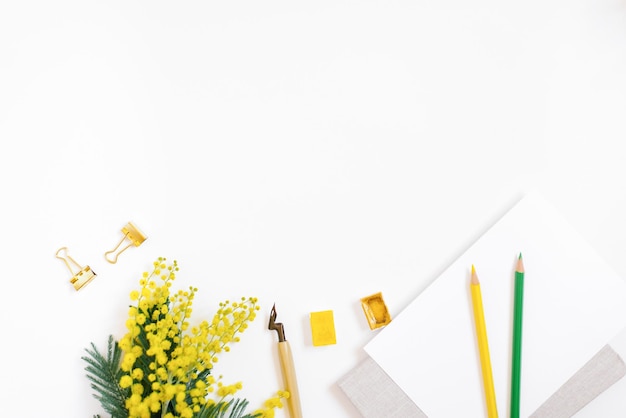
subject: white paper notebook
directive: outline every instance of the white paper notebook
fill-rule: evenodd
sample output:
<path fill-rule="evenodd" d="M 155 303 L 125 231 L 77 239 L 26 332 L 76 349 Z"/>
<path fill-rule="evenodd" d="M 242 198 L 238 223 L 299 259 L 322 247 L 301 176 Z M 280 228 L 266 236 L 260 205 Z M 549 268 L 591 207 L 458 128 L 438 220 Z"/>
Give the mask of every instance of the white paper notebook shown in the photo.
<path fill-rule="evenodd" d="M 513 285 L 515 264 L 519 253 L 523 254 L 525 274 L 521 400 L 521 417 L 527 417 L 552 395 L 626 325 L 626 282 L 604 263 L 592 249 L 545 200 L 536 194 L 528 194 L 448 268 L 365 347 L 366 351 L 429 418 L 472 417 L 486 416 L 479 359 L 475 338 L 469 284 L 470 267 L 474 264 L 480 279 L 499 415 L 508 416 L 510 393 L 510 364 Z"/>
<path fill-rule="evenodd" d="M 389 377 L 371 357 L 367 357 L 338 381 L 338 385 L 358 410 L 364 418 L 428 418 L 418 406 L 409 399 L 406 395 Z M 570 418 L 626 374 L 626 366 L 618 353 L 613 350 L 610 345 L 606 345 L 536 411 L 532 414 L 530 418 Z"/>

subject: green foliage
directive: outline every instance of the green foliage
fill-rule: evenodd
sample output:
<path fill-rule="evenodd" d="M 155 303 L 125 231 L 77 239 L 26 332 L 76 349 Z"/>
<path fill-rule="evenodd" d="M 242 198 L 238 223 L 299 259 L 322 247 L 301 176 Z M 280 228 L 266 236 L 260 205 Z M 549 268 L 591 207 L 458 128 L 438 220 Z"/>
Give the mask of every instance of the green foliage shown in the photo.
<path fill-rule="evenodd" d="M 81 358 L 88 364 L 84 369 L 88 372 L 87 377 L 91 382 L 91 387 L 95 392 L 94 397 L 99 400 L 104 410 L 111 414 L 111 418 L 128 418 L 128 411 L 125 407 L 125 400 L 130 394 L 129 389 L 122 389 L 118 383 L 123 373 L 120 367 L 122 355 L 122 351 L 113 336 L 109 336 L 106 356 L 99 352 L 95 345 L 91 342 L 91 349 L 85 349 L 88 355 Z M 232 399 L 228 402 L 223 401 L 210 405 L 206 405 L 196 414 L 194 418 L 253 418 L 258 417 L 262 414 L 248 414 L 244 411 L 248 405 L 247 399 Z M 193 387 L 197 380 L 205 379 L 211 370 L 206 369 L 188 385 Z M 94 418 L 101 418 L 100 415 L 94 415 Z M 161 413 L 154 413 L 155 417 Z"/>
<path fill-rule="evenodd" d="M 87 372 L 87 377 L 91 382 L 91 388 L 95 391 L 94 396 L 98 400 L 105 411 L 111 414 L 112 418 L 128 418 L 128 412 L 125 406 L 125 400 L 129 395 L 129 390 L 120 387 L 119 382 L 122 375 L 122 371 L 120 367 L 122 352 L 117 343 L 111 334 L 108 340 L 106 356 L 99 352 L 95 345 L 91 342 L 91 349 L 85 349 L 88 355 L 81 357 L 88 365 L 84 368 Z"/>
<path fill-rule="evenodd" d="M 253 414 L 255 415 L 248 414 L 244 415 L 248 402 L 246 399 L 232 399 L 228 402 L 221 402 L 208 406 L 204 406 L 198 414 L 196 418 L 253 418 L 258 417 L 262 414 Z M 226 414 L 230 412 L 230 414 Z"/>

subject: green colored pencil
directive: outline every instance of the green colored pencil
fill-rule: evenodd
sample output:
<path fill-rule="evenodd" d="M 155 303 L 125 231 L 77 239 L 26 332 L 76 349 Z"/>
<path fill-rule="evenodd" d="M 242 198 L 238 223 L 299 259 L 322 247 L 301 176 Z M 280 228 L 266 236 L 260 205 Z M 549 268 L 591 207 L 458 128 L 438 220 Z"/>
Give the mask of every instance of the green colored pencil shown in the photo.
<path fill-rule="evenodd" d="M 514 309 L 512 347 L 512 372 L 510 410 L 510 418 L 519 418 L 520 414 L 520 394 L 521 372 L 522 338 L 523 299 L 524 293 L 524 268 L 522 259 L 522 255 L 520 252 L 517 263 L 515 274 Z"/>

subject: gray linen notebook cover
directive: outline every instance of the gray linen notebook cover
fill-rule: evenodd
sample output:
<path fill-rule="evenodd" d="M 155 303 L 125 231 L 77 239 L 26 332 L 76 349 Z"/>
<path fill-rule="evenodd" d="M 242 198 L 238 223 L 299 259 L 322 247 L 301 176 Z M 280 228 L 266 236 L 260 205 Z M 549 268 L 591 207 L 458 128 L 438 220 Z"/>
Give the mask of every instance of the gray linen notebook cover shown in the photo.
<path fill-rule="evenodd" d="M 406 395 L 373 359 L 369 356 L 338 381 L 338 385 L 359 411 L 364 418 L 428 418 L 417 405 Z M 534 413 L 530 418 L 569 418 L 594 399 L 626 374 L 626 366 L 621 358 L 610 346 L 606 345 L 573 376 Z"/>

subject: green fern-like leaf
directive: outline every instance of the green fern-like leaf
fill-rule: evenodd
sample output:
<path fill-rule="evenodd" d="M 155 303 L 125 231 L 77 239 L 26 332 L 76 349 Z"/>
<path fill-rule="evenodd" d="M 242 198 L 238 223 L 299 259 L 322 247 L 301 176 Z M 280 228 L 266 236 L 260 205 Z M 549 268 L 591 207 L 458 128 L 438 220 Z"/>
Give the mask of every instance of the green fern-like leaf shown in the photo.
<path fill-rule="evenodd" d="M 260 416 L 260 414 L 246 414 L 245 410 L 248 404 L 248 401 L 244 399 L 232 399 L 227 402 L 220 402 L 202 408 L 197 415 L 197 418 L 254 418 Z"/>
<path fill-rule="evenodd" d="M 120 387 L 119 382 L 122 375 L 122 371 L 120 367 L 122 352 L 117 343 L 111 334 L 108 340 L 106 357 L 98 351 L 95 345 L 91 342 L 91 349 L 85 349 L 88 355 L 81 357 L 88 365 L 84 368 L 87 372 L 87 377 L 91 382 L 91 388 L 95 391 L 94 396 L 98 400 L 105 411 L 111 414 L 112 418 L 124 418 L 128 417 L 128 412 L 125 406 L 125 399 L 129 396 L 129 391 Z"/>

